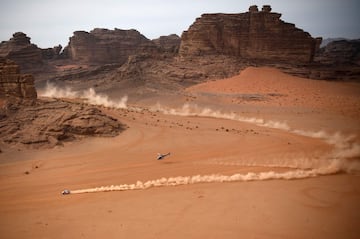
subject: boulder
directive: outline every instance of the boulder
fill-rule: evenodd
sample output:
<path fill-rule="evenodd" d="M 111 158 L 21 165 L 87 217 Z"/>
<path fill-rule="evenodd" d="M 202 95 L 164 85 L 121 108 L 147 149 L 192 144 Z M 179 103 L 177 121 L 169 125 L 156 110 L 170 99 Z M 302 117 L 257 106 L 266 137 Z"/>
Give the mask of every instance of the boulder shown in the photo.
<path fill-rule="evenodd" d="M 255 61 L 268 61 L 289 62 L 299 64 L 312 62 L 315 52 L 321 43 L 321 39 L 315 39 L 308 33 L 298 28 L 293 24 L 284 22 L 280 19 L 281 14 L 271 12 L 271 6 L 265 5 L 260 12 L 256 6 L 251 6 L 248 12 L 236 14 L 204 14 L 193 23 L 188 30 L 183 32 L 179 52 L 182 57 L 197 55 L 202 55 L 221 54 L 235 56 L 239 58 Z"/>

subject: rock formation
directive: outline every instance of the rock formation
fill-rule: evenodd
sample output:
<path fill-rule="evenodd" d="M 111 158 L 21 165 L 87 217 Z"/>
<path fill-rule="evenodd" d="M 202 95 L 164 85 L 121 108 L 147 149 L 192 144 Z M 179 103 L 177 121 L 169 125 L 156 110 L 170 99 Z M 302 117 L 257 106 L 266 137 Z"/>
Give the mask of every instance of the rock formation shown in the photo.
<path fill-rule="evenodd" d="M 154 39 L 151 41 L 162 50 L 162 51 L 172 53 L 177 53 L 179 49 L 181 41 L 181 39 L 178 35 L 174 34 L 172 34 L 168 36 L 162 36 L 156 39 Z"/>
<path fill-rule="evenodd" d="M 314 59 L 314 64 L 309 66 L 310 78 L 318 79 L 337 80 L 343 80 L 360 81 L 360 39 L 357 40 L 343 40 L 335 41 L 331 42 L 317 52 Z"/>
<path fill-rule="evenodd" d="M 125 129 L 126 127 L 113 118 L 102 113 L 98 108 L 79 103 L 75 103 L 58 100 L 38 100 L 30 104 L 10 99 L 6 103 L 0 110 L 0 144 L 3 148 L 9 145 L 12 145 L 18 148 L 44 148 L 53 147 L 67 141 L 71 141 L 90 136 L 115 136 Z"/>
<path fill-rule="evenodd" d="M 4 59 L 5 58 L 0 58 L 0 96 L 11 96 L 19 98 L 30 99 L 37 99 L 37 94 L 34 85 L 34 79 L 32 75 L 28 74 L 21 74 L 19 66 L 12 61 Z"/>
<path fill-rule="evenodd" d="M 56 46 L 55 46 L 52 48 L 41 49 L 42 57 L 45 60 L 57 59 L 60 58 L 61 54 L 62 46 L 60 45 Z"/>
<path fill-rule="evenodd" d="M 30 43 L 30 38 L 25 34 L 21 32 L 13 33 L 13 37 L 8 41 L 4 41 L 0 43 L 0 57 L 6 58 L 10 59 L 14 61 L 19 65 L 20 65 L 22 70 L 25 71 L 31 70 L 32 68 L 36 68 L 42 65 L 43 63 L 41 49 L 34 44 Z"/>
<path fill-rule="evenodd" d="M 78 61 L 89 63 L 122 63 L 126 62 L 128 56 L 147 50 L 146 51 L 156 50 L 156 46 L 148 39 L 135 30 L 122 30 L 118 29 L 112 30 L 97 28 L 89 32 L 83 31 L 76 31 L 70 39 L 67 49 L 67 53 L 71 59 Z"/>
<path fill-rule="evenodd" d="M 321 48 L 322 48 L 328 45 L 330 42 L 344 40 L 348 40 L 350 39 L 342 38 L 338 37 L 340 38 L 328 38 L 322 39 L 322 41 L 320 47 Z"/>
<path fill-rule="evenodd" d="M 249 12 L 236 14 L 204 14 L 193 23 L 188 30 L 183 32 L 181 39 L 181 43 L 179 52 L 181 56 L 219 54 L 230 55 L 255 61 L 271 61 L 301 63 L 308 63 L 312 61 L 316 50 L 321 43 L 321 39 L 313 39 L 310 34 L 298 28 L 293 24 L 284 22 L 280 19 L 281 14 L 271 12 L 271 6 L 265 5 L 260 12 L 256 6 L 250 6 Z"/>
<path fill-rule="evenodd" d="M 98 108 L 81 103 L 70 102 L 54 99 L 47 100 L 41 99 L 37 99 L 37 93 L 34 84 L 34 78 L 29 74 L 21 74 L 19 66 L 12 61 L 4 58 L 0 58 L 0 145 L 2 149 L 8 145 L 15 145 L 15 148 L 29 147 L 33 148 L 46 147 L 52 147 L 60 144 L 64 141 L 75 140 L 87 136 L 114 136 L 119 134 L 126 127 L 115 119 L 102 113 Z"/>
<path fill-rule="evenodd" d="M 270 6 L 265 4 L 260 11 L 256 5 L 250 7 L 248 12 L 236 14 L 204 14 L 193 23 L 188 30 L 184 31 L 181 38 L 176 35 L 163 36 L 151 41 L 135 30 L 123 30 L 117 29 L 111 30 L 97 28 L 89 32 L 83 31 L 75 31 L 66 47 L 58 46 L 46 49 L 40 49 L 30 43 L 30 39 L 24 33 L 15 33 L 11 40 L 0 44 L 0 55 L 7 56 L 16 56 L 16 61 L 20 62 L 21 69 L 25 68 L 29 73 L 29 65 L 44 64 L 39 70 L 32 72 L 35 76 L 39 88 L 48 81 L 72 85 L 80 88 L 97 87 L 100 91 L 112 88 L 121 82 L 121 89 L 128 87 L 136 88 L 144 85 L 159 89 L 161 85 L 167 88 L 186 86 L 218 77 L 224 77 L 231 76 L 247 66 L 260 66 L 265 65 L 278 68 L 289 74 L 316 79 L 359 79 L 359 58 L 356 44 L 348 45 L 331 45 L 318 51 L 321 39 L 312 38 L 309 33 L 297 28 L 293 24 L 282 21 L 280 13 L 273 13 Z"/>
<path fill-rule="evenodd" d="M 324 64 L 340 65 L 355 65 L 360 66 L 360 40 L 339 40 L 337 41 L 333 41 L 329 43 L 324 47 L 317 52 L 315 60 Z"/>
<path fill-rule="evenodd" d="M 141 55 L 131 56 L 128 61 L 118 68 L 111 78 L 99 84 L 99 88 L 106 89 L 105 84 L 112 84 L 112 87 L 107 86 L 110 92 L 116 89 L 116 93 L 122 91 L 128 95 L 130 99 L 135 99 L 152 95 L 169 93 L 174 97 L 185 87 L 212 79 L 226 78 L 236 74 L 241 70 L 244 65 L 235 58 L 226 56 L 193 57 L 191 61 L 175 57 L 155 58 L 151 55 Z"/>

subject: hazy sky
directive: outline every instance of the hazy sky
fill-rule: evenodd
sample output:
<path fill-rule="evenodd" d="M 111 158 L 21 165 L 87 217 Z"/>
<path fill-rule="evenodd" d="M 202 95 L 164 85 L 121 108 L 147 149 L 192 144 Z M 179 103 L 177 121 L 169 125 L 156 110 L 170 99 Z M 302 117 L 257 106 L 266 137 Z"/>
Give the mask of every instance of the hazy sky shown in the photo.
<path fill-rule="evenodd" d="M 270 4 L 274 12 L 282 13 L 281 19 L 294 24 L 298 27 L 308 32 L 314 37 L 321 36 L 325 38 L 334 37 L 360 38 L 360 0 L 225 0 L 56 0 L 0 0 L 0 41 L 11 39 L 13 32 L 22 31 L 30 37 L 32 42 L 43 48 L 58 45 L 66 46 L 69 38 L 75 30 L 89 31 L 96 27 L 112 29 L 116 28 L 123 29 L 136 29 L 148 38 L 153 39 L 163 35 L 175 33 L 179 35 L 185 30 L 203 13 L 238 13 L 247 11 L 250 5 L 258 5 L 259 9 L 265 4 Z"/>

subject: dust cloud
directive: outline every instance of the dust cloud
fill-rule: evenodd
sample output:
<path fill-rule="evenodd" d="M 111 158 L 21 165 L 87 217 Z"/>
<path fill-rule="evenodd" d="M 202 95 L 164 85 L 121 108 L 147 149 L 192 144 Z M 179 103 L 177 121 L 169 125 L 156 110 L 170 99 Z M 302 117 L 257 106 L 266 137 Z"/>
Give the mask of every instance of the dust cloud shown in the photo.
<path fill-rule="evenodd" d="M 164 178 L 154 180 L 150 180 L 145 182 L 139 181 L 133 184 L 129 184 L 115 185 L 92 188 L 76 190 L 72 190 L 71 194 L 117 191 L 139 190 L 146 189 L 154 187 L 159 187 L 174 186 L 194 184 L 205 183 L 241 182 L 254 181 L 259 181 L 277 179 L 289 180 L 294 179 L 300 179 L 319 176 L 324 175 L 334 174 L 339 172 L 338 161 L 333 161 L 330 165 L 318 169 L 306 170 L 296 170 L 280 173 L 273 172 L 273 171 L 257 173 L 237 174 L 229 175 L 231 176 L 217 174 L 207 175 L 183 176 Z"/>
<path fill-rule="evenodd" d="M 83 91 L 75 91 L 68 87 L 60 88 L 52 84 L 48 83 L 43 92 L 40 92 L 40 96 L 52 98 L 62 98 L 75 99 L 77 98 L 84 99 L 86 103 L 93 105 L 104 106 L 104 107 L 120 109 L 127 109 L 127 103 L 128 97 L 126 96 L 122 97 L 121 99 L 116 101 L 111 99 L 106 95 L 96 93 L 93 87 Z"/>

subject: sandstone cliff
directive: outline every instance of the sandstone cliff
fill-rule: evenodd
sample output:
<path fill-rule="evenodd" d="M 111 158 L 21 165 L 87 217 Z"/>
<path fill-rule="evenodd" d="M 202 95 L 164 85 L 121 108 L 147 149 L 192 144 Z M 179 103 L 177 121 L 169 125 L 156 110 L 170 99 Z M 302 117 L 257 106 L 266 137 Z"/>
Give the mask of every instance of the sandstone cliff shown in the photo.
<path fill-rule="evenodd" d="M 32 75 L 28 74 L 21 74 L 19 66 L 12 61 L 4 59 L 5 58 L 0 58 L 0 96 L 11 96 L 19 98 L 32 99 L 37 99 L 37 94 L 34 85 L 34 79 Z"/>
<path fill-rule="evenodd" d="M 123 63 L 127 61 L 128 56 L 144 51 L 144 50 L 149 51 L 156 50 L 156 46 L 148 39 L 135 30 L 122 30 L 118 29 L 112 30 L 97 28 L 89 32 L 83 31 L 76 31 L 70 39 L 67 49 L 67 53 L 71 59 L 78 61 L 89 63 Z"/>
<path fill-rule="evenodd" d="M 312 61 L 316 50 L 319 46 L 322 40 L 312 38 L 310 34 L 298 28 L 293 24 L 284 22 L 280 18 L 282 14 L 276 13 L 271 13 L 271 6 L 264 6 L 262 11 L 258 11 L 257 6 L 251 6 L 249 12 L 237 14 L 204 14 L 193 23 L 188 30 L 183 32 L 181 39 L 181 43 L 179 52 L 181 56 L 219 54 L 231 55 L 236 57 L 254 60 L 277 61 L 297 63 L 307 63 Z"/>
<path fill-rule="evenodd" d="M 43 64 L 42 55 L 41 49 L 34 44 L 30 43 L 30 38 L 25 34 L 21 32 L 13 33 L 13 37 L 8 41 L 4 41 L 0 43 L 0 57 L 6 58 L 10 59 L 14 61 L 19 65 L 20 65 L 22 70 L 25 71 L 31 70 L 33 68 L 37 68 Z"/>

